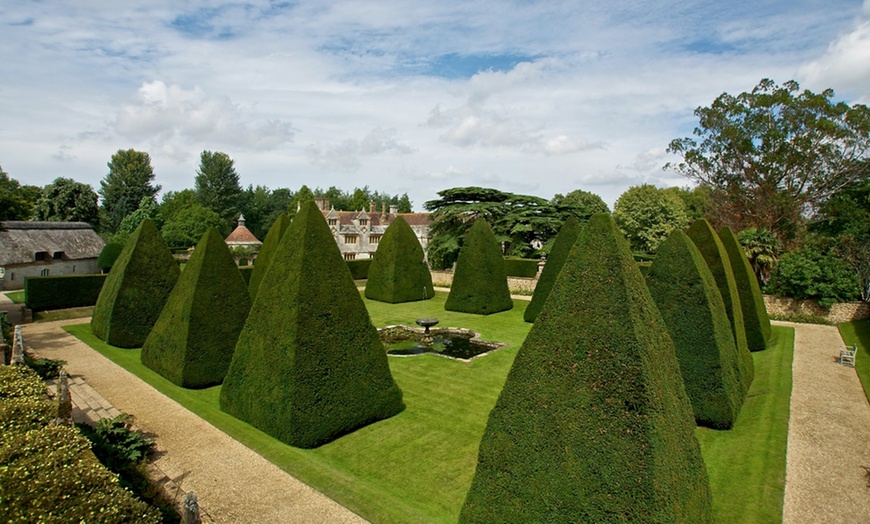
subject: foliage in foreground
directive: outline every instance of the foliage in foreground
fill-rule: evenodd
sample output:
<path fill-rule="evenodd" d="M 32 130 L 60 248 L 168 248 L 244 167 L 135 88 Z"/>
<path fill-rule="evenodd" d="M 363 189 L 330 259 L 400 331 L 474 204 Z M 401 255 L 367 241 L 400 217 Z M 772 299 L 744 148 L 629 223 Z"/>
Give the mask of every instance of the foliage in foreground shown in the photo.
<path fill-rule="evenodd" d="M 511 309 L 513 305 L 510 295 L 501 249 L 490 226 L 482 219 L 477 219 L 466 235 L 458 257 L 449 296 L 445 304 L 445 310 L 479 314 L 490 314 Z"/>
<path fill-rule="evenodd" d="M 364 295 L 370 299 L 392 303 L 409 302 L 430 299 L 435 295 L 430 271 L 425 262 L 423 250 L 413 230 L 402 217 L 397 217 L 386 230 L 379 244 L 374 258 L 369 267 Z"/>
<path fill-rule="evenodd" d="M 544 305 L 552 289 L 557 277 L 569 255 L 583 227 L 573 217 L 569 217 L 565 222 L 556 237 L 552 248 L 536 285 L 531 301 L 524 311 L 524 321 L 529 322 L 534 322 Z"/>

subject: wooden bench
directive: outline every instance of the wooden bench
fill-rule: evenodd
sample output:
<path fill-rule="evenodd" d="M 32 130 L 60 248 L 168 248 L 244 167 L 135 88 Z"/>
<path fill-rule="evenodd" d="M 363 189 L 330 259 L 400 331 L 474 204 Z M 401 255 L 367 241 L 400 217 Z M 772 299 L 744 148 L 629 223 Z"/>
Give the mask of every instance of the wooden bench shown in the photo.
<path fill-rule="evenodd" d="M 840 351 L 840 363 L 846 365 L 853 367 L 855 366 L 855 360 L 857 352 L 857 344 L 850 347 L 848 346 L 844 349 Z"/>

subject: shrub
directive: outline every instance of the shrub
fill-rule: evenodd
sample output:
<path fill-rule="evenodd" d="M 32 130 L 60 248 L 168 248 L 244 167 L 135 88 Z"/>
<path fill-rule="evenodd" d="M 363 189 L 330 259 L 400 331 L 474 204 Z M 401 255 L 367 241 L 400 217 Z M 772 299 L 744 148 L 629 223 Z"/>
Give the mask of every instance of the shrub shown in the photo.
<path fill-rule="evenodd" d="M 250 295 L 252 301 L 256 298 L 259 287 L 277 248 L 290 223 L 289 215 L 281 214 L 276 220 L 270 228 L 261 246 L 257 257 L 254 263 L 248 286 Z"/>
<path fill-rule="evenodd" d="M 97 261 L 97 266 L 102 272 L 107 272 L 111 269 L 124 247 L 124 244 L 119 242 L 109 242 L 104 246 L 99 255 Z"/>
<path fill-rule="evenodd" d="M 695 435 L 691 408 L 682 383 L 672 341 L 629 252 L 629 246 L 608 214 L 596 214 L 588 222 L 558 277 L 541 312 L 516 357 L 495 407 L 491 411 L 481 443 L 476 472 L 460 515 L 460 522 L 711 522 L 711 498 L 707 476 Z"/>
<path fill-rule="evenodd" d="M 477 219 L 465 236 L 463 245 L 459 252 L 450 292 L 445 304 L 445 310 L 486 315 L 512 309 L 513 305 L 509 290 L 500 247 L 490 226 L 482 219 Z"/>
<path fill-rule="evenodd" d="M 713 276 L 698 249 L 682 231 L 675 230 L 660 247 L 646 277 L 647 284 L 674 343 L 684 385 L 692 405 L 696 423 L 718 429 L 729 429 L 733 426 L 745 397 L 738 370 L 738 355 L 724 303 Z"/>
<path fill-rule="evenodd" d="M 715 279 L 723 300 L 731 325 L 738 357 L 738 363 L 739 375 L 744 394 L 747 393 L 754 377 L 754 363 L 748 347 L 739 295 L 729 258 L 721 241 L 706 219 L 698 219 L 690 226 L 686 233 L 698 249 L 703 257 Z"/>
<path fill-rule="evenodd" d="M 404 409 L 401 392 L 391 376 L 384 347 L 322 214 L 312 201 L 302 205 L 279 245 L 238 341 L 233 358 L 220 393 L 220 409 L 288 444 L 305 448 L 315 447 L 370 423 L 393 416 Z"/>
<path fill-rule="evenodd" d="M 349 260 L 345 262 L 351 272 L 353 280 L 360 280 L 367 279 L 373 259 L 369 258 L 369 259 Z"/>
<path fill-rule="evenodd" d="M 534 322 L 540 312 L 550 293 L 555 281 L 580 233 L 582 227 L 574 217 L 569 217 L 564 223 L 554 241 L 552 249 L 539 278 L 533 296 L 524 313 L 524 321 L 529 322 Z"/>
<path fill-rule="evenodd" d="M 196 247 L 142 349 L 141 362 L 175 384 L 186 388 L 201 388 L 221 383 L 232 359 L 234 348 L 250 308 L 250 297 L 246 286 L 221 235 L 214 228 L 207 230 Z"/>
<path fill-rule="evenodd" d="M 95 306 L 91 323 L 93 333 L 99 338 L 111 345 L 129 348 L 141 346 L 150 332 L 179 276 L 180 270 L 151 220 L 146 218 L 133 233 L 106 280 Z"/>
<path fill-rule="evenodd" d="M 28 277 L 25 280 L 25 302 L 27 307 L 35 311 L 91 306 L 95 305 L 107 276 L 103 275 L 70 275 L 66 276 Z"/>
<path fill-rule="evenodd" d="M 780 259 L 772 274 L 766 290 L 771 294 L 803 300 L 814 299 L 822 306 L 829 308 L 836 303 L 852 301 L 859 299 L 857 290 L 860 289 L 857 276 L 844 260 L 829 254 L 824 254 L 812 248 L 804 248 L 785 253 Z"/>
<path fill-rule="evenodd" d="M 759 284 L 754 271 L 747 258 L 737 237 L 730 228 L 725 227 L 719 230 L 719 235 L 731 264 L 737 289 L 741 304 L 748 347 L 750 351 L 757 351 L 765 349 L 770 338 L 771 327 L 769 318 Z"/>
<path fill-rule="evenodd" d="M 249 285 L 252 276 L 253 270 L 253 266 L 247 266 L 241 267 L 241 265 L 238 269 L 247 287 Z"/>
<path fill-rule="evenodd" d="M 536 259 L 529 259 L 517 257 L 504 257 L 504 260 L 506 275 L 510 277 L 533 278 L 537 275 L 539 263 L 540 261 Z"/>
<path fill-rule="evenodd" d="M 386 230 L 380 242 L 375 256 L 369 268 L 365 292 L 367 298 L 389 303 L 396 303 L 426 300 L 434 297 L 434 290 L 430 271 L 425 263 L 423 249 L 413 230 L 402 217 L 397 217 Z"/>

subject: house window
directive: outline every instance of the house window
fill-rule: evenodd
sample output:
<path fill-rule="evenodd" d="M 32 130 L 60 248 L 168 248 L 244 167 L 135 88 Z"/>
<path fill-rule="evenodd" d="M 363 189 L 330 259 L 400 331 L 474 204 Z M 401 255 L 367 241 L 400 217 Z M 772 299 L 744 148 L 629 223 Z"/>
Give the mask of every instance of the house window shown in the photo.
<path fill-rule="evenodd" d="M 34 260 L 37 261 L 42 261 L 46 260 L 48 253 L 44 251 L 40 251 L 42 252 L 35 252 L 34 255 Z"/>
<path fill-rule="evenodd" d="M 359 225 L 361 226 L 365 226 L 368 224 L 368 220 L 366 219 L 359 219 Z"/>
<path fill-rule="evenodd" d="M 49 269 L 47 268 L 43 269 L 42 268 L 40 275 L 43 277 L 49 276 Z"/>
<path fill-rule="evenodd" d="M 344 253 L 344 259 L 347 260 L 355 260 L 356 256 L 356 253 Z"/>
<path fill-rule="evenodd" d="M 333 226 L 337 225 L 337 219 L 333 218 L 329 218 L 327 221 L 329 226 Z"/>
<path fill-rule="evenodd" d="M 358 235 L 354 234 L 347 234 L 349 235 L 344 235 L 344 243 L 347 244 L 357 244 L 358 240 Z"/>
<path fill-rule="evenodd" d="M 53 259 L 56 260 L 60 260 L 63 258 L 64 254 L 64 252 L 63 251 L 53 252 Z"/>
<path fill-rule="evenodd" d="M 372 244 L 378 244 L 382 236 L 383 235 L 370 235 L 369 238 L 369 243 Z"/>

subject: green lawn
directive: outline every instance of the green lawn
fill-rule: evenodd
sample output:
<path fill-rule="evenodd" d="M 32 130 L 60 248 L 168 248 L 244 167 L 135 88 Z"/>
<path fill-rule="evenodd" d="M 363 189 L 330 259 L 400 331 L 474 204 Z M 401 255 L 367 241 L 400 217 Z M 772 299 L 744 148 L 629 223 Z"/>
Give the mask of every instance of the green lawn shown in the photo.
<path fill-rule="evenodd" d="M 74 335 L 274 463 L 372 522 L 456 522 L 475 468 L 477 449 L 488 415 L 500 391 L 516 352 L 531 327 L 521 319 L 527 301 L 517 300 L 513 310 L 484 317 L 444 311 L 445 292 L 428 301 L 393 305 L 366 300 L 373 323 L 379 327 L 394 324 L 414 325 L 415 318 L 432 317 L 440 319 L 439 327 L 468 327 L 481 332 L 484 338 L 509 343 L 508 347 L 467 364 L 432 355 L 389 359 L 392 372 L 403 392 L 407 410 L 393 418 L 373 424 L 316 449 L 303 450 L 290 447 L 221 412 L 218 405 L 219 386 L 203 390 L 185 390 L 169 382 L 139 363 L 139 350 L 123 350 L 106 345 L 91 335 L 88 324 L 67 327 Z M 781 516 L 792 346 L 792 330 L 775 327 L 779 342 L 769 350 L 755 354 L 756 381 L 735 429 L 729 432 L 697 430 L 713 484 L 715 506 L 719 522 L 766 522 Z M 723 503 L 735 499 L 737 504 Z"/>
<path fill-rule="evenodd" d="M 6 296 L 15 303 L 24 303 L 25 299 L 25 293 L 22 289 L 21 291 L 9 292 L 6 293 Z"/>
<path fill-rule="evenodd" d="M 866 319 L 840 324 L 838 326 L 840 333 L 846 345 L 850 346 L 854 345 L 858 345 L 858 351 L 856 355 L 855 364 L 856 371 L 861 382 L 869 402 L 870 400 L 870 319 Z"/>

